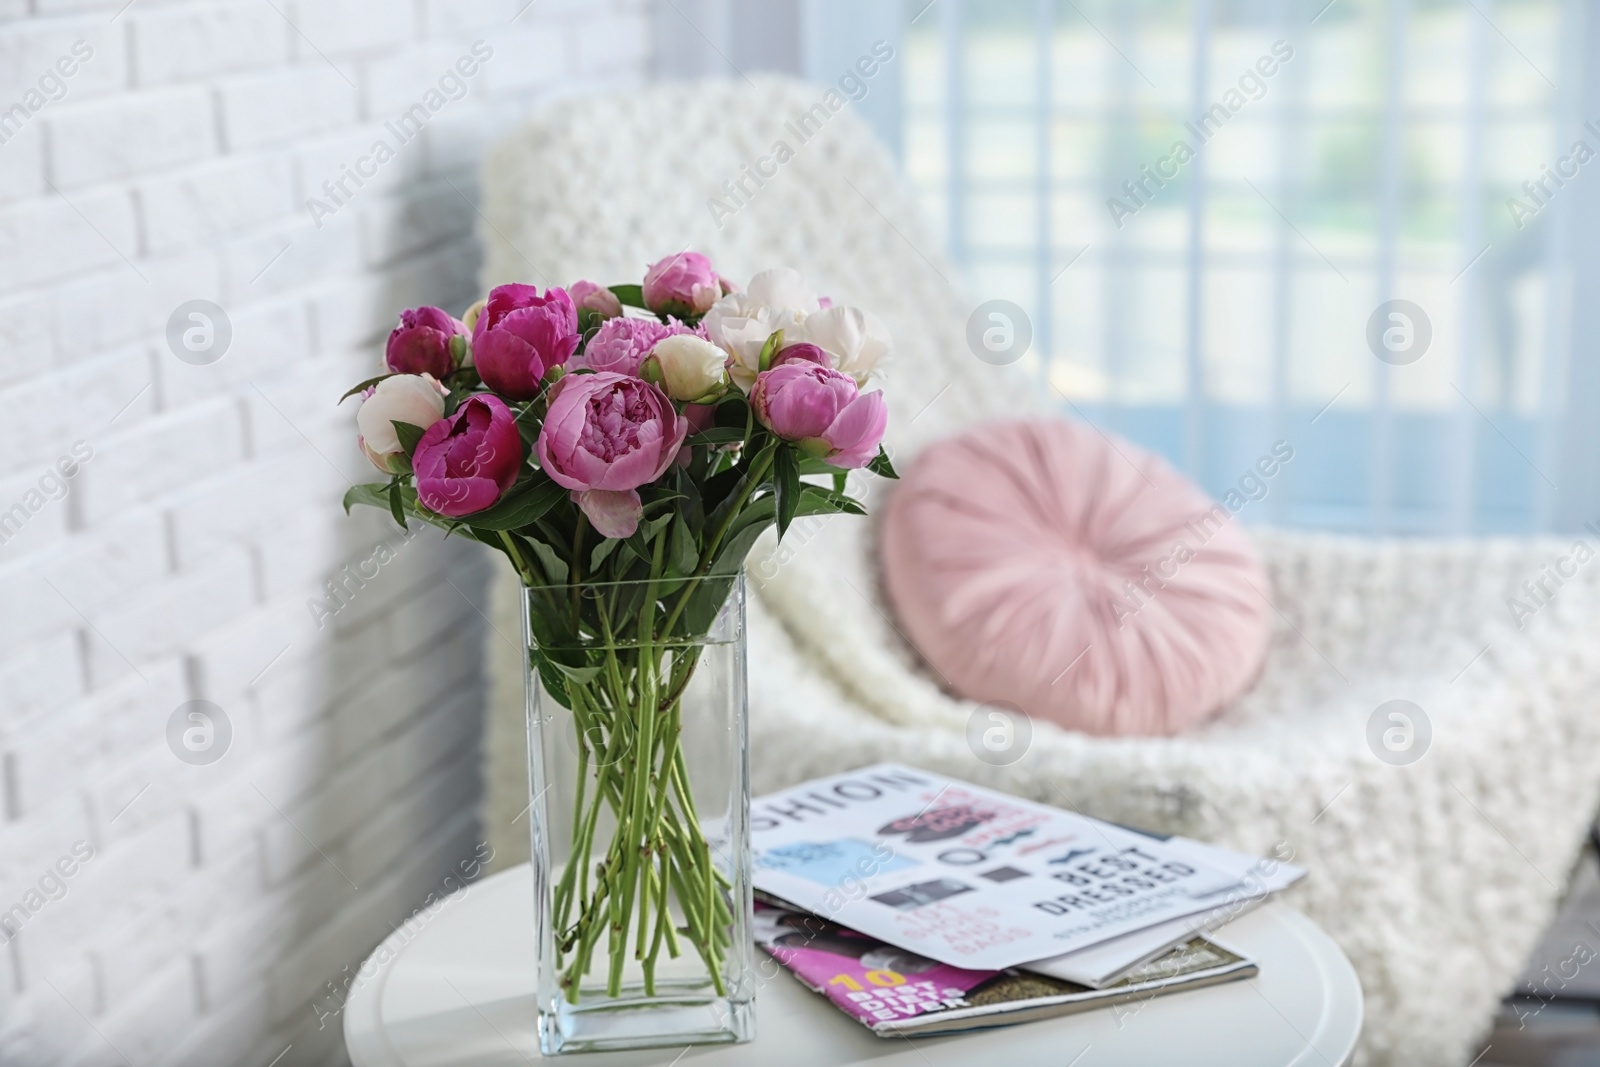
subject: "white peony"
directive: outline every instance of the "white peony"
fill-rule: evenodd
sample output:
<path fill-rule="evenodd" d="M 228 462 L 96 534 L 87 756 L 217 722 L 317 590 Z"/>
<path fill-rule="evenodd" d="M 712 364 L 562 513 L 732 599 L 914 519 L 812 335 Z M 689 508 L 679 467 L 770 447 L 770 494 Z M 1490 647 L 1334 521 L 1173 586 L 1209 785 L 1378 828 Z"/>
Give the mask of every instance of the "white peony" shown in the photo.
<path fill-rule="evenodd" d="M 890 335 L 878 319 L 852 307 L 825 307 L 800 274 L 790 268 L 762 271 L 752 278 L 747 291 L 726 296 L 709 310 L 702 322 L 711 341 L 729 354 L 729 375 L 740 389 L 749 393 L 760 370 L 760 353 L 773 333 L 783 330 L 782 344 L 811 343 L 828 352 L 831 366 L 865 385 L 892 347 Z"/>
<path fill-rule="evenodd" d="M 431 375 L 396 374 L 380 381 L 358 410 L 356 419 L 362 451 L 380 471 L 390 474 L 407 468 L 395 461 L 405 453 L 394 427 L 393 422 L 409 423 L 425 430 L 443 417 L 446 391 Z"/>
<path fill-rule="evenodd" d="M 888 330 L 876 318 L 856 308 L 835 306 L 807 315 L 792 335 L 786 331 L 784 345 L 805 342 L 813 344 L 827 352 L 833 368 L 854 378 L 858 385 L 865 385 L 883 358 L 891 351 L 892 343 Z"/>
<path fill-rule="evenodd" d="M 821 305 L 816 293 L 806 282 L 800 272 L 787 268 L 778 268 L 761 272 L 752 277 L 745 294 L 753 304 L 806 316 L 818 310 Z"/>
<path fill-rule="evenodd" d="M 725 381 L 726 354 L 723 349 L 693 334 L 676 334 L 664 338 L 653 347 L 641 370 L 648 379 L 658 381 L 671 399 L 686 402 L 703 400 L 719 392 Z"/>
<path fill-rule="evenodd" d="M 745 292 L 729 294 L 717 302 L 706 314 L 702 322 L 711 341 L 729 354 L 729 375 L 742 391 L 749 392 L 759 371 L 759 353 L 773 333 L 783 329 L 788 344 L 788 332 L 798 327 L 805 317 L 821 309 L 819 299 L 798 272 L 787 268 L 762 271 L 754 276 Z"/>

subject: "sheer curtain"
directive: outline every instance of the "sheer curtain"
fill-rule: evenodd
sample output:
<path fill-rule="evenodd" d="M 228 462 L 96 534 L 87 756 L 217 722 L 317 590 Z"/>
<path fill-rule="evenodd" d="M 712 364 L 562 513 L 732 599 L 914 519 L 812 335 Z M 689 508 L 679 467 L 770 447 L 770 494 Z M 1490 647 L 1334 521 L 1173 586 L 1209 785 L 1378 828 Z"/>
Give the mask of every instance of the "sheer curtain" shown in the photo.
<path fill-rule="evenodd" d="M 1570 528 L 1600 516 L 1600 319 L 1595 284 L 1600 277 L 1600 98 L 1590 57 L 1600 56 L 1600 16 L 1580 0 L 1235 0 L 925 0 L 872 4 L 803 0 L 794 9 L 804 73 L 829 82 L 877 36 L 895 40 L 897 86 L 857 105 L 901 159 L 905 174 L 965 272 L 972 301 L 1010 300 L 1028 315 L 1034 340 L 1022 359 L 1069 412 L 1160 451 L 1218 495 L 1240 491 L 1250 519 L 1380 533 L 1495 533 Z"/>

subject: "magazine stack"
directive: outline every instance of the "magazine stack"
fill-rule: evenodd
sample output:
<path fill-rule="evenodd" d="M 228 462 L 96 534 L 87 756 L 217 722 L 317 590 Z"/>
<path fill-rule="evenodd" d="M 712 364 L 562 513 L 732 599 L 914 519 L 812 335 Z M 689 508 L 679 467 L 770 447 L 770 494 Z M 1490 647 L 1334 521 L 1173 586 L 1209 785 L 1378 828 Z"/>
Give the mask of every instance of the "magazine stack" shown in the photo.
<path fill-rule="evenodd" d="M 922 770 L 885 763 L 813 781 L 751 802 L 757 942 L 800 980 L 881 1036 L 954 1032 L 1145 1000 L 1150 997 L 1254 976 L 1256 963 L 1228 946 L 1225 925 L 1302 878 L 1305 870 L 1278 859 L 1251 856 L 1180 837 L 1150 834 L 996 792 Z"/>

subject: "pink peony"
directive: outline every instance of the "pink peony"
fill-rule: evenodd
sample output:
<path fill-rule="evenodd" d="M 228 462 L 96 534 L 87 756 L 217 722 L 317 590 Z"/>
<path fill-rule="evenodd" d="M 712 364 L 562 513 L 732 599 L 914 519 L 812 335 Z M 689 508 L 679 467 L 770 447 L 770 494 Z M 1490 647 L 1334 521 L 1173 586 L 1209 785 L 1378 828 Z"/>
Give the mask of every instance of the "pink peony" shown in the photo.
<path fill-rule="evenodd" d="M 466 400 L 453 416 L 434 423 L 419 441 L 412 457 L 419 502 L 436 513 L 454 517 L 469 515 L 490 507 L 514 485 L 523 461 L 522 443 L 513 414 L 499 397 L 479 393 Z"/>
<path fill-rule="evenodd" d="M 705 256 L 695 252 L 683 252 L 659 261 L 647 268 L 642 288 L 645 305 L 652 311 L 684 317 L 703 314 L 723 295 L 720 279 Z"/>
<path fill-rule="evenodd" d="M 657 386 L 637 378 L 611 372 L 565 375 L 551 390 L 547 415 L 536 445 L 541 466 L 555 482 L 573 491 L 572 496 L 596 530 L 606 537 L 627 537 L 637 528 L 643 505 L 636 488 L 657 480 L 673 462 L 688 433 L 688 420 L 676 412 L 670 400 Z"/>
<path fill-rule="evenodd" d="M 616 295 L 608 289 L 586 280 L 582 280 L 575 283 L 568 288 L 569 295 L 577 308 L 595 311 L 605 318 L 613 318 L 622 315 L 622 306 Z"/>
<path fill-rule="evenodd" d="M 669 336 L 684 333 L 695 333 L 703 337 L 703 331 L 693 331 L 675 320 L 666 325 L 654 319 L 618 317 L 604 322 L 585 346 L 583 352 L 573 358 L 568 365 L 573 369 L 582 369 L 636 376 L 643 361 L 657 342 Z"/>
<path fill-rule="evenodd" d="M 389 370 L 397 374 L 429 374 L 438 379 L 443 379 L 455 369 L 456 359 L 450 348 L 452 339 L 460 335 L 464 340 L 470 335 L 465 325 L 440 308 L 425 306 L 402 311 L 400 323 L 389 335 L 386 347 L 386 362 Z"/>
<path fill-rule="evenodd" d="M 758 420 L 780 438 L 797 442 L 806 453 L 841 468 L 863 467 L 875 457 L 887 424 L 887 410 L 880 392 L 862 393 L 852 377 L 805 359 L 796 359 L 758 374 L 751 392 L 751 403 Z"/>
<path fill-rule="evenodd" d="M 537 396 L 542 379 L 550 368 L 564 365 L 580 342 L 576 310 L 566 290 L 551 287 L 541 296 L 536 286 L 510 284 L 494 287 L 476 321 L 472 340 L 473 362 L 486 386 L 509 399 L 524 400 Z"/>

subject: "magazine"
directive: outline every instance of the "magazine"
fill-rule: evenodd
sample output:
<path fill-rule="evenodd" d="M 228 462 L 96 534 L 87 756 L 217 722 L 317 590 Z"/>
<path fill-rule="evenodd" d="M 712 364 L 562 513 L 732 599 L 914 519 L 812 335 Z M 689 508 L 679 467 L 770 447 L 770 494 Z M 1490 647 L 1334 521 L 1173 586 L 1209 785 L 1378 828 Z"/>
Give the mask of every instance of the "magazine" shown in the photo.
<path fill-rule="evenodd" d="M 817 780 L 756 800 L 750 806 L 755 888 L 801 909 L 950 966 L 991 972 L 1049 960 L 1176 920 L 1216 913 L 1230 898 L 1254 895 L 1251 858 L 1182 839 L 1159 838 L 917 769 L 887 763 Z M 1084 977 L 1103 980 L 1183 939 L 1185 930 L 1174 924 L 1153 941 L 1147 937 Z"/>
<path fill-rule="evenodd" d="M 1142 965 L 1113 985 L 1098 989 L 1019 970 L 986 970 L 955 967 L 889 945 L 813 915 L 761 903 L 755 911 L 755 941 L 809 988 L 827 997 L 836 1007 L 882 1036 L 947 1033 L 1005 1025 L 1144 1000 L 1167 993 L 1251 977 L 1258 972 L 1255 963 L 1209 939 L 1196 937 Z"/>
<path fill-rule="evenodd" d="M 1210 909 L 1186 917 L 1170 920 L 1070 953 L 1024 964 L 1025 969 L 1095 988 L 1114 983 L 1140 964 L 1159 956 L 1172 947 L 1216 929 L 1253 910 L 1306 875 L 1305 869 L 1274 858 L 1255 858 L 1185 838 L 1153 835 L 1186 853 L 1190 853 L 1220 867 L 1245 870 L 1241 883 L 1203 899 Z"/>

